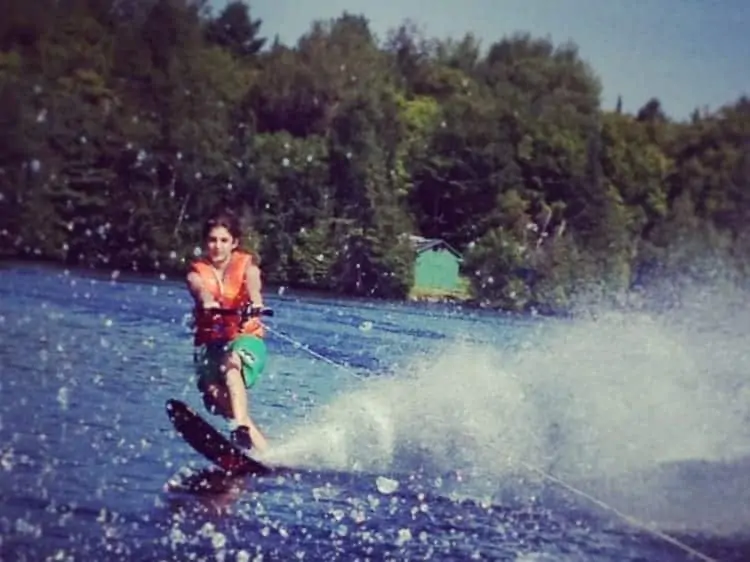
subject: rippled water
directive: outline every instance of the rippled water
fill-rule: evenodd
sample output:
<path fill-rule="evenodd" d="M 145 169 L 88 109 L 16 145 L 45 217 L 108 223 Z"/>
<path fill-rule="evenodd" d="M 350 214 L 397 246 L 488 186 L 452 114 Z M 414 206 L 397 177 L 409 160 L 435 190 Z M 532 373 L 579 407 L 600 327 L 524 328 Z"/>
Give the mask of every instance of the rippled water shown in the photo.
<path fill-rule="evenodd" d="M 275 445 L 267 461 L 296 467 L 290 474 L 237 481 L 223 493 L 203 494 L 165 490 L 165 483 L 188 468 L 199 469 L 209 465 L 174 434 L 163 409 L 166 399 L 177 396 L 201 410 L 191 379 L 190 338 L 183 318 L 190 308 L 181 283 L 135 280 L 24 265 L 0 269 L 0 496 L 0 553 L 3 560 L 296 560 L 340 559 L 691 560 L 685 549 L 641 528 L 646 524 L 717 560 L 748 560 L 750 500 L 747 369 L 749 364 L 740 332 L 701 332 L 647 318 L 611 315 L 582 323 L 506 319 L 497 315 L 449 311 L 443 308 L 289 296 L 267 296 L 277 313 L 271 321 L 269 369 L 252 397 L 253 413 Z"/>

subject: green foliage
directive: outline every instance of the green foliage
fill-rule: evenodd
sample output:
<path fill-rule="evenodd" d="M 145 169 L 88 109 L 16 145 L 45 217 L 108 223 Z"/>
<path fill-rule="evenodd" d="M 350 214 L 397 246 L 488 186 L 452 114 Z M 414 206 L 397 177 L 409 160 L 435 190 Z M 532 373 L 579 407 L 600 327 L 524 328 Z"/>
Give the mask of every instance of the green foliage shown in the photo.
<path fill-rule="evenodd" d="M 240 58 L 247 58 L 256 55 L 262 48 L 266 42 L 265 38 L 257 37 L 263 21 L 251 19 L 247 5 L 240 1 L 234 1 L 227 4 L 219 16 L 205 24 L 205 35 L 208 42 L 215 44 L 230 52 L 234 56 Z"/>
<path fill-rule="evenodd" d="M 4 255 L 29 255 L 84 265 L 152 271 L 180 271 L 200 243 L 201 220 L 219 203 L 234 207 L 244 218 L 249 236 L 243 242 L 259 254 L 267 281 L 355 295 L 401 298 L 411 294 L 415 255 L 408 234 L 443 238 L 464 253 L 463 274 L 473 299 L 505 309 L 565 312 L 587 298 L 616 298 L 633 286 L 678 275 L 707 279 L 722 269 L 744 282 L 750 262 L 750 101 L 744 98 L 713 113 L 696 112 L 688 122 L 669 121 L 658 98 L 649 99 L 634 116 L 600 108 L 600 80 L 574 47 L 520 34 L 500 39 L 483 50 L 474 36 L 440 40 L 422 37 L 413 25 L 404 22 L 380 45 L 363 16 L 346 13 L 330 21 L 315 21 L 293 47 L 271 42 L 245 2 L 230 2 L 215 16 L 201 0 L 64 0 L 59 2 L 8 0 L 0 30 L 0 229 Z"/>

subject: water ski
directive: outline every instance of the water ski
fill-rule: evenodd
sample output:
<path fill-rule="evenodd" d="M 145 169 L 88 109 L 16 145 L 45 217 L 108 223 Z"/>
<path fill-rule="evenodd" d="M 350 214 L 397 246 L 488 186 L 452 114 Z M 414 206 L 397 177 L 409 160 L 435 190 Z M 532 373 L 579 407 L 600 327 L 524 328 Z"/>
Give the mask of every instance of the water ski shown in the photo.
<path fill-rule="evenodd" d="M 272 472 L 272 468 L 265 465 L 251 458 L 215 428 L 201 417 L 196 411 L 182 401 L 175 399 L 169 399 L 166 403 L 166 411 L 176 430 L 194 449 L 227 473 L 233 476 L 262 476 Z"/>

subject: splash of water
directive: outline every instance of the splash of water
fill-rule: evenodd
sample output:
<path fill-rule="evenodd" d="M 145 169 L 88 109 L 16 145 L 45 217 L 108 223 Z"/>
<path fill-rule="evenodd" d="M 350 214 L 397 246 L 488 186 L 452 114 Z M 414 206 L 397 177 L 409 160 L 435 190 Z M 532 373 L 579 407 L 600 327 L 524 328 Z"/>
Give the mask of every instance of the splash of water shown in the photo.
<path fill-rule="evenodd" d="M 682 307 L 658 313 L 599 310 L 580 319 L 549 322 L 519 350 L 458 341 L 416 358 L 395 378 L 372 380 L 357 390 L 338 397 L 278 447 L 270 460 L 327 469 L 402 472 L 422 471 L 439 476 L 457 470 L 498 484 L 525 466 L 534 466 L 571 482 L 587 484 L 590 492 L 606 495 L 610 500 L 653 517 L 657 513 L 672 524 L 698 506 L 666 496 L 666 489 L 682 489 L 704 499 L 721 493 L 720 482 L 705 478 L 701 482 L 664 470 L 676 463 L 724 463 L 750 455 L 750 385 L 745 383 L 750 359 L 744 339 L 750 318 L 733 297 L 706 291 L 693 293 Z M 736 518 L 730 506 L 724 519 Z"/>
<path fill-rule="evenodd" d="M 461 343 L 428 357 L 415 357 L 403 376 L 368 381 L 355 391 L 341 396 L 318 412 L 317 417 L 296 430 L 294 436 L 276 447 L 270 460 L 336 470 L 405 471 L 421 468 L 440 473 L 463 467 L 492 467 L 494 472 L 513 465 L 514 455 L 534 456 L 540 445 L 526 434 L 511 429 L 521 423 L 534 425 L 534 413 L 524 395 L 523 385 L 516 377 L 500 368 L 497 357 L 479 347 Z"/>

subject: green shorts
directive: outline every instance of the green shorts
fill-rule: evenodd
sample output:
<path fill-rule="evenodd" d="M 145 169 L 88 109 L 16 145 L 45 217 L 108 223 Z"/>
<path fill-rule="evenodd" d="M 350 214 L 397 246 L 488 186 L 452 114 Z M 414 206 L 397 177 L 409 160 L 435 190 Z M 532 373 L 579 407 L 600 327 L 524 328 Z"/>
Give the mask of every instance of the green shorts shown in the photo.
<path fill-rule="evenodd" d="M 241 335 L 228 343 L 209 344 L 197 347 L 194 352 L 194 362 L 197 378 L 197 384 L 199 388 L 214 382 L 223 382 L 225 377 L 222 366 L 226 353 L 236 352 L 241 357 L 243 378 L 247 388 L 251 388 L 265 369 L 267 357 L 267 346 L 263 339 L 249 335 Z"/>

